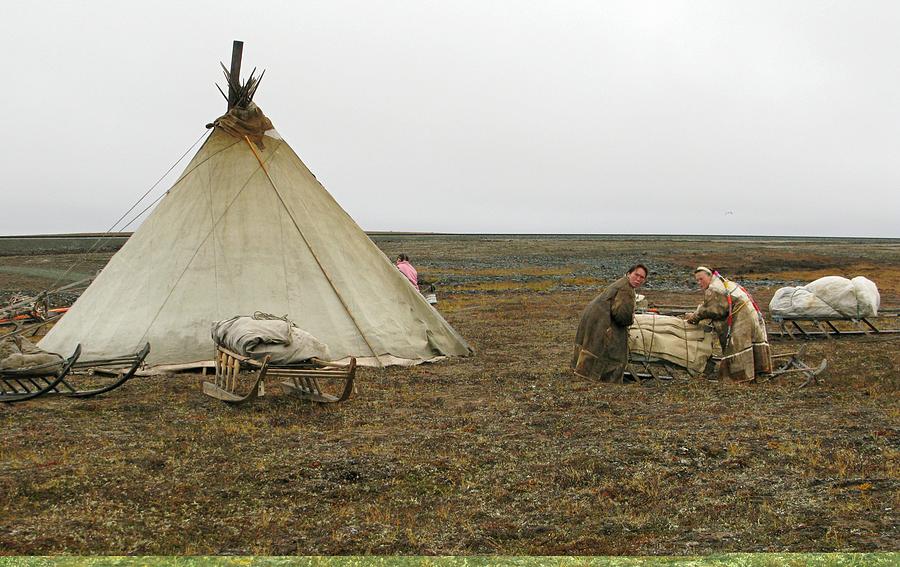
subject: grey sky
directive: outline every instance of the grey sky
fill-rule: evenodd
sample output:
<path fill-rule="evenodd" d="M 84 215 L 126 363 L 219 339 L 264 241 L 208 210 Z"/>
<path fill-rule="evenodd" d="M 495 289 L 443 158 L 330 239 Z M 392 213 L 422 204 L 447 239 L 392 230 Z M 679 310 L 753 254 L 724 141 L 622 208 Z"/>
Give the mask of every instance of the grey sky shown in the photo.
<path fill-rule="evenodd" d="M 317 177 L 364 229 L 462 232 L 715 233 L 899 237 L 900 173 L 900 2 L 555 1 L 215 2 L 7 2 L 0 28 L 5 84 L 5 134 L 0 141 L 4 203 L 0 235 L 106 230 L 204 131 L 204 125 L 224 112 L 224 102 L 213 83 L 223 84 L 219 62 L 229 63 L 232 39 L 244 40 L 244 73 L 254 66 L 268 70 L 255 100 Z"/>

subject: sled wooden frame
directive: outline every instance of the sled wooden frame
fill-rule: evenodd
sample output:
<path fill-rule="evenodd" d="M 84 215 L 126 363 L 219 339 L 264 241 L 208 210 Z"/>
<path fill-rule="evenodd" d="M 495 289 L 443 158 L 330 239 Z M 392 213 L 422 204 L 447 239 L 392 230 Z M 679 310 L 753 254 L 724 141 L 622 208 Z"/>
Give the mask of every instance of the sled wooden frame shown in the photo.
<path fill-rule="evenodd" d="M 773 361 L 780 360 L 784 360 L 769 374 L 760 377 L 766 381 L 772 381 L 782 376 L 792 374 L 800 374 L 804 377 L 804 381 L 798 385 L 799 388 L 803 388 L 811 383 L 815 384 L 819 383 L 819 376 L 827 367 L 827 360 L 823 359 L 817 367 L 811 367 L 802 359 L 805 355 L 807 345 L 803 345 L 797 352 L 791 353 L 772 355 Z"/>
<path fill-rule="evenodd" d="M 71 356 L 63 361 L 61 367 L 59 362 L 18 370 L 0 370 L 0 402 L 13 403 L 33 399 L 53 391 L 65 378 L 69 373 L 81 354 L 81 346 L 79 343 Z"/>
<path fill-rule="evenodd" d="M 878 327 L 868 318 L 863 317 L 859 319 L 843 318 L 820 319 L 816 318 L 778 318 L 772 319 L 776 329 L 769 331 L 769 338 L 787 340 L 833 339 L 852 336 L 893 334 L 900 333 L 900 329 L 882 329 Z M 834 323 L 852 323 L 857 329 L 839 329 Z"/>
<path fill-rule="evenodd" d="M 640 384 L 645 384 L 657 383 L 649 381 L 684 381 L 696 377 L 700 373 L 694 373 L 683 367 L 660 358 L 630 354 L 622 380 L 629 378 Z"/>
<path fill-rule="evenodd" d="M 701 375 L 701 373 L 692 372 L 680 366 L 662 359 L 631 355 L 623 378 L 630 378 L 642 385 L 654 384 L 669 381 L 682 381 L 691 379 Z M 746 380 L 735 380 L 735 384 L 745 384 L 759 381 L 764 382 L 769 382 L 786 375 L 801 374 L 804 378 L 803 382 L 799 384 L 799 388 L 803 388 L 811 383 L 818 384 L 820 380 L 819 376 L 827 367 L 827 360 L 823 359 L 817 367 L 811 367 L 803 360 L 806 350 L 805 344 L 797 352 L 773 355 L 772 358 L 782 362 L 771 373 L 758 375 Z M 716 368 L 721 362 L 721 357 L 713 357 L 709 360 L 715 363 Z"/>
<path fill-rule="evenodd" d="M 62 396 L 72 398 L 88 398 L 116 389 L 132 378 L 151 350 L 148 342 L 142 349 L 133 354 L 123 356 L 89 360 L 80 360 L 81 346 L 76 346 L 76 352 L 66 360 L 59 374 L 42 376 L 34 375 L 39 368 L 30 368 L 26 370 L 0 371 L 0 402 L 17 402 L 44 396 Z M 109 377 L 106 381 L 94 379 L 92 386 L 84 386 L 82 377 L 86 375 Z M 59 363 L 45 366 L 58 366 Z"/>
<path fill-rule="evenodd" d="M 268 378 L 283 379 L 279 384 L 282 392 L 320 403 L 337 403 L 347 400 L 355 390 L 356 358 L 351 358 L 349 364 L 341 365 L 314 359 L 307 363 L 284 365 L 272 365 L 268 355 L 261 361 L 235 353 L 221 346 L 217 346 L 215 361 L 215 382 L 203 382 L 203 393 L 232 405 L 240 405 L 254 400 L 265 395 L 265 383 Z M 236 391 L 239 385 L 238 378 L 242 370 L 255 371 L 256 374 L 247 393 L 241 394 Z M 320 381 L 344 381 L 335 394 L 330 393 L 320 385 Z"/>

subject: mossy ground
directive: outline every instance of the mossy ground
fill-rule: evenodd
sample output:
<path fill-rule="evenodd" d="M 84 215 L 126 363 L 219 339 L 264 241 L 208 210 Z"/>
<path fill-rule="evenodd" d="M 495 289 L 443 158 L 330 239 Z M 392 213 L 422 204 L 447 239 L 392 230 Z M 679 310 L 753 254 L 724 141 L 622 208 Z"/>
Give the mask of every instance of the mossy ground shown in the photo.
<path fill-rule="evenodd" d="M 767 302 L 777 281 L 803 283 L 810 269 L 840 274 L 866 264 L 882 288 L 885 307 L 898 307 L 900 255 L 897 244 L 735 243 L 712 241 L 430 238 L 389 236 L 375 239 L 388 255 L 407 252 L 421 273 L 441 281 L 439 309 L 478 352 L 474 357 L 415 367 L 359 371 L 359 394 L 344 404 L 326 407 L 292 399 L 276 391 L 249 407 L 233 408 L 202 395 L 200 374 L 141 378 L 94 400 L 42 399 L 0 408 L 0 554 L 314 554 L 693 555 L 742 551 L 888 551 L 900 548 L 900 343 L 889 336 L 811 343 L 809 360 L 829 359 L 824 384 L 799 390 L 788 381 L 748 386 L 702 380 L 616 385 L 576 380 L 567 369 L 578 313 L 601 287 L 634 260 L 651 265 L 650 285 L 644 291 L 651 303 L 689 305 L 698 303 L 687 266 L 712 263 L 759 285 L 751 290 Z M 40 273 L 25 283 L 18 272 L 13 281 L 0 280 L 2 290 L 39 288 Z M 777 342 L 775 352 L 794 350 L 796 345 Z M 51 265 L 63 266 L 66 258 L 57 255 Z"/>

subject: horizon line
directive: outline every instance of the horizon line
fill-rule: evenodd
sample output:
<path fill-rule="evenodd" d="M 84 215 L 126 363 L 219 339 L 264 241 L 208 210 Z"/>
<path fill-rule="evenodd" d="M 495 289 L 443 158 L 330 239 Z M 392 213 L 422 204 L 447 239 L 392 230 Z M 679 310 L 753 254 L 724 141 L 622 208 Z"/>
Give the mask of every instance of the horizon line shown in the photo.
<path fill-rule="evenodd" d="M 363 230 L 367 235 L 374 236 L 386 235 L 409 236 L 481 236 L 536 237 L 604 237 L 631 238 L 649 237 L 658 238 L 662 237 L 683 238 L 735 238 L 739 239 L 754 238 L 772 238 L 839 239 L 900 240 L 900 236 L 865 236 L 843 235 L 839 236 L 775 234 L 716 234 L 662 233 L 618 233 L 546 232 L 458 232 L 387 230 Z M 0 235 L 0 239 L 31 238 L 41 239 L 46 238 L 126 238 L 132 235 L 134 231 L 124 232 L 88 232 Z"/>

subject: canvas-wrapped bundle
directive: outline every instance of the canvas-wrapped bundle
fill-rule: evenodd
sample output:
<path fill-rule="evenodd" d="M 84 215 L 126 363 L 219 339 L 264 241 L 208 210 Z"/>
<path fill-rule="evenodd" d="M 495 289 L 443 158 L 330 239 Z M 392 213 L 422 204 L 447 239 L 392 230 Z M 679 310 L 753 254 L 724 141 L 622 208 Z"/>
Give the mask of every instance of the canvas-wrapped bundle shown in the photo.
<path fill-rule="evenodd" d="M 712 354 L 713 344 L 713 335 L 700 326 L 687 324 L 685 320 L 677 317 L 647 313 L 635 315 L 633 324 L 629 329 L 629 352 L 651 359 L 662 359 L 685 368 L 693 373 L 703 372 Z"/>
<path fill-rule="evenodd" d="M 776 319 L 858 319 L 876 316 L 880 305 L 880 295 L 874 282 L 862 276 L 855 277 L 851 280 L 840 276 L 827 276 L 800 287 L 783 287 L 776 291 L 769 305 L 770 315 Z"/>
<path fill-rule="evenodd" d="M 11 341 L 4 341 L 0 348 L 0 370 L 14 370 L 27 373 L 28 370 L 34 370 L 36 376 L 44 376 L 50 373 L 56 373 L 63 367 L 64 361 L 63 357 L 57 354 L 44 351 L 23 338 L 17 336 L 15 344 Z"/>
<path fill-rule="evenodd" d="M 213 323 L 212 330 L 212 338 L 215 343 L 237 354 L 261 360 L 268 355 L 272 364 L 292 364 L 315 358 L 330 360 L 329 347 L 309 333 L 299 328 L 284 318 L 273 318 L 242 316 L 237 316 L 230 319 Z"/>
<path fill-rule="evenodd" d="M 264 149 L 263 140 L 264 134 L 273 129 L 272 121 L 265 116 L 261 109 L 251 102 L 244 108 L 236 106 L 232 108 L 224 115 L 215 120 L 212 124 L 234 137 L 240 139 L 246 136 L 260 147 Z"/>

